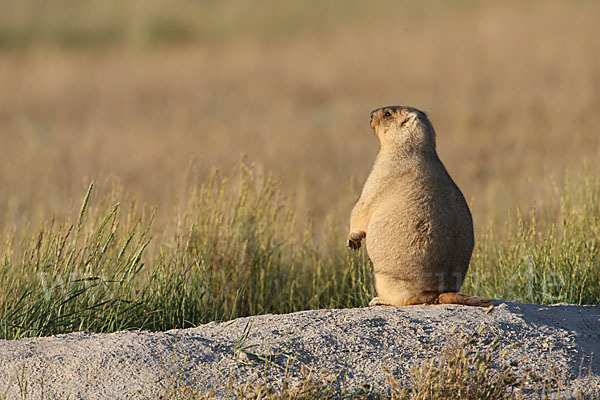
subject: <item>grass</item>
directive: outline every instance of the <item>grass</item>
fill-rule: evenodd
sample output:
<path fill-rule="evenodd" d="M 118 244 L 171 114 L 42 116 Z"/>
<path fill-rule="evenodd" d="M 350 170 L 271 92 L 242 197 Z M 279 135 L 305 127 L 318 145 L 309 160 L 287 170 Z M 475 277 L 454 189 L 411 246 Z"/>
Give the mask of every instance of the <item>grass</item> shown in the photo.
<path fill-rule="evenodd" d="M 91 0 L 82 0 L 76 6 L 62 0 L 54 7 L 47 7 L 43 1 L 31 0 L 27 2 L 5 2 L 6 12 L 0 19 L 0 51 L 22 52 L 33 48 L 48 47 L 65 51 L 104 50 L 108 47 L 152 47 L 164 45 L 176 45 L 192 43 L 213 44 L 223 40 L 229 41 L 248 35 L 261 38 L 283 33 L 288 37 L 303 34 L 310 30 L 328 31 L 326 22 L 341 12 L 346 20 L 360 22 L 360 15 L 356 11 L 365 9 L 356 1 L 349 2 L 343 10 L 334 4 L 321 5 L 313 1 L 310 7 L 294 4 L 282 5 L 270 0 L 262 2 L 263 11 L 252 5 L 234 1 L 217 2 L 207 1 L 202 4 L 187 0 L 181 1 L 177 10 L 173 10 L 167 2 L 152 0 L 142 4 L 121 2 L 113 0 L 102 2 Z M 314 13 L 313 7 L 321 8 L 322 13 Z M 399 5 L 389 5 L 399 10 Z"/>
<path fill-rule="evenodd" d="M 308 227 L 302 236 L 296 234 L 294 210 L 281 194 L 279 182 L 269 177 L 262 177 L 254 169 L 241 164 L 238 176 L 227 177 L 215 172 L 209 181 L 190 190 L 187 201 L 182 204 L 175 227 L 153 227 L 153 211 L 130 204 L 109 203 L 110 199 L 94 200 L 92 184 L 85 197 L 74 224 L 53 220 L 44 224 L 28 239 L 13 233 L 1 249 L 0 284 L 0 337 L 7 339 L 48 335 L 81 330 L 109 332 L 125 329 L 163 330 L 190 327 L 211 321 L 268 313 L 284 313 L 308 309 L 366 306 L 372 295 L 370 263 L 364 252 L 350 252 L 344 247 L 345 227 L 330 228 L 318 236 Z M 561 195 L 563 205 L 555 223 L 541 223 L 534 217 L 519 216 L 515 227 L 502 234 L 492 229 L 480 238 L 464 290 L 468 293 L 506 300 L 536 303 L 596 304 L 600 302 L 598 248 L 600 179 L 594 178 Z"/>
<path fill-rule="evenodd" d="M 600 304 L 600 184 L 598 175 L 588 173 L 571 183 L 568 178 L 563 187 L 555 186 L 555 195 L 560 201 L 560 210 L 554 215 L 543 215 L 539 218 L 540 211 L 533 207 L 526 218 L 518 209 L 515 218 L 510 220 L 503 232 L 493 227 L 481 236 L 470 267 L 465 290 L 492 298 L 539 304 L 548 304 L 562 302 L 574 304 Z"/>
<path fill-rule="evenodd" d="M 347 252 L 342 241 L 317 243 L 308 229 L 302 239 L 296 238 L 293 212 L 280 195 L 277 181 L 255 176 L 255 170 L 242 166 L 234 183 L 216 173 L 209 182 L 192 190 L 178 221 L 179 227 L 162 236 L 165 242 L 155 244 L 151 254 L 147 254 L 155 230 L 151 213 L 133 206 L 126 212 L 119 203 L 107 206 L 91 204 L 93 185 L 88 189 L 75 224 L 52 222 L 43 225 L 34 236 L 23 244 L 14 234 L 2 249 L 3 262 L 0 268 L 0 321 L 1 337 L 11 339 L 29 336 L 41 336 L 80 330 L 103 332 L 131 329 L 165 330 L 176 327 L 189 327 L 210 321 L 264 313 L 281 313 L 314 308 L 354 307 L 367 304 L 370 294 L 370 266 L 365 255 Z"/>
<path fill-rule="evenodd" d="M 161 252 L 160 266 L 154 275 L 156 283 L 151 291 L 152 303 L 165 311 L 165 317 L 170 319 L 160 329 L 175 325 L 188 326 L 204 321 L 265 313 L 281 313 L 321 307 L 348 307 L 366 304 L 369 296 L 369 266 L 364 257 L 347 253 L 342 245 L 334 247 L 329 243 L 319 245 L 311 236 L 311 231 L 307 229 L 301 239 L 296 236 L 294 211 L 280 195 L 278 183 L 269 178 L 256 177 L 254 170 L 242 166 L 236 184 L 225 177 L 220 181 L 215 174 L 208 183 L 192 191 L 180 223 L 184 227 L 180 235 L 175 239 L 171 250 Z"/>

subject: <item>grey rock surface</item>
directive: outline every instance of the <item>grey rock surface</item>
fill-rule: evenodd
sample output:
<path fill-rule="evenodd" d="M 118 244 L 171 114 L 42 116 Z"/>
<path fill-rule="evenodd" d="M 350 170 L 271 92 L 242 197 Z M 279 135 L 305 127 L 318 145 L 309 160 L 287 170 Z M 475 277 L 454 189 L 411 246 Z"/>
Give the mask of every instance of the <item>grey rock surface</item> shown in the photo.
<path fill-rule="evenodd" d="M 410 383 L 410 366 L 419 365 L 436 356 L 461 333 L 478 336 L 482 346 L 498 337 L 503 347 L 520 342 L 520 347 L 511 350 L 506 360 L 518 361 L 515 369 L 545 370 L 551 365 L 564 370 L 570 385 L 584 385 L 600 388 L 600 306 L 551 305 L 545 306 L 498 301 L 496 307 L 489 315 L 485 309 L 454 305 L 436 306 L 382 307 L 330 310 L 314 310 L 282 315 L 263 315 L 204 325 L 195 328 L 162 332 L 127 331 L 108 334 L 80 333 L 0 342 L 0 397 L 8 399 L 21 398 L 26 383 L 27 399 L 39 399 L 43 388 L 45 399 L 89 399 L 154 398 L 177 385 L 189 385 L 206 390 L 214 389 L 219 396 L 228 384 L 281 378 L 286 373 L 292 381 L 299 376 L 301 366 L 338 373 L 345 386 L 351 388 L 366 384 L 377 390 L 386 390 L 386 368 L 403 383 Z M 477 333 L 484 326 L 485 333 Z"/>

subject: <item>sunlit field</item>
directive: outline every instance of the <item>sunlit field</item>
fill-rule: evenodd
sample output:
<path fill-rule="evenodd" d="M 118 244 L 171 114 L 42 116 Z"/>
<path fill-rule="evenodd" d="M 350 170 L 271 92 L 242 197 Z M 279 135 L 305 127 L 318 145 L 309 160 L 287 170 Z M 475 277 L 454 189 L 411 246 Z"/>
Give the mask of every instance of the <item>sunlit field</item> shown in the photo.
<path fill-rule="evenodd" d="M 0 333 L 3 338 L 44 335 L 77 330 L 111 331 L 132 328 L 163 330 L 258 313 L 278 313 L 318 307 L 366 306 L 371 295 L 370 265 L 366 253 L 349 253 L 344 246 L 348 216 L 377 153 L 377 141 L 369 126 L 369 111 L 386 104 L 411 105 L 427 111 L 437 132 L 438 153 L 470 204 L 476 226 L 476 249 L 464 289 L 468 293 L 508 300 L 543 303 L 599 303 L 600 157 L 600 3 L 592 1 L 483 2 L 309 1 L 300 2 L 186 1 L 101 1 L 57 2 L 4 0 L 0 2 Z"/>

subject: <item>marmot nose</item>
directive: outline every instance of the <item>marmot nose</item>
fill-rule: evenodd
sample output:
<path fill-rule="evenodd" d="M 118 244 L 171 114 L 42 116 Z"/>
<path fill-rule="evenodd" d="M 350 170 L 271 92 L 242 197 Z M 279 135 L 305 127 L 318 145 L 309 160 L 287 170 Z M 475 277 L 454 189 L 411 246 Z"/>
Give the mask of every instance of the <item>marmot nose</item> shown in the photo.
<path fill-rule="evenodd" d="M 377 112 L 377 110 L 373 111 L 372 111 L 370 115 L 370 126 L 374 128 L 378 123 Z"/>

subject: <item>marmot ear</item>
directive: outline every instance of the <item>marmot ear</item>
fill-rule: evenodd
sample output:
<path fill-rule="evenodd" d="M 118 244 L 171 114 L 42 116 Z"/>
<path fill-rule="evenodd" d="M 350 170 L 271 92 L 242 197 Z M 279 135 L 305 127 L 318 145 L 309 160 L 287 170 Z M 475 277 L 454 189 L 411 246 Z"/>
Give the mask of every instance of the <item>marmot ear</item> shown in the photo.
<path fill-rule="evenodd" d="M 413 119 L 414 119 L 414 115 L 413 114 L 409 114 L 405 116 L 404 120 L 400 123 L 400 127 L 402 127 L 407 124 L 407 123 Z"/>

